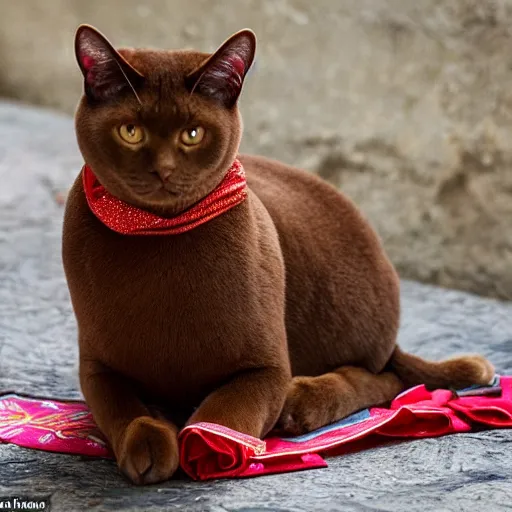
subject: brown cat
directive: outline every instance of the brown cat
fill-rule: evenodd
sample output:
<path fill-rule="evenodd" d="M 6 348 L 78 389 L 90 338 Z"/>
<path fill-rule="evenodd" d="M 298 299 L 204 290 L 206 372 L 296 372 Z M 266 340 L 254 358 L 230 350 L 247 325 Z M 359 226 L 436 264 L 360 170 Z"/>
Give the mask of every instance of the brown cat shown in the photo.
<path fill-rule="evenodd" d="M 399 319 L 399 280 L 375 233 L 349 199 L 313 175 L 261 157 L 239 156 L 248 178 L 243 200 L 211 220 L 179 234 L 121 234 L 106 226 L 90 208 L 80 174 L 67 200 L 64 227 L 63 260 L 79 331 L 81 387 L 95 419 L 112 445 L 121 470 L 135 483 L 152 483 L 170 478 L 178 467 L 177 424 L 150 407 L 156 402 L 172 412 L 189 411 L 189 422 L 211 421 L 262 438 L 277 424 L 290 433 L 305 432 L 341 418 L 357 410 L 390 400 L 406 386 L 422 382 L 434 388 L 488 383 L 494 373 L 490 362 L 473 355 L 434 364 L 403 352 L 395 345 Z M 139 213 L 170 221 L 218 188 L 236 159 L 243 128 L 236 102 L 255 53 L 255 35 L 247 29 L 234 34 L 212 55 L 191 51 L 115 50 L 101 34 L 88 25 L 79 27 L 76 37 L 76 54 L 86 87 L 76 114 L 76 131 L 80 149 L 93 177 L 114 199 L 110 208 L 119 222 L 135 222 Z M 118 208 L 121 203 L 129 208 L 129 218 Z"/>

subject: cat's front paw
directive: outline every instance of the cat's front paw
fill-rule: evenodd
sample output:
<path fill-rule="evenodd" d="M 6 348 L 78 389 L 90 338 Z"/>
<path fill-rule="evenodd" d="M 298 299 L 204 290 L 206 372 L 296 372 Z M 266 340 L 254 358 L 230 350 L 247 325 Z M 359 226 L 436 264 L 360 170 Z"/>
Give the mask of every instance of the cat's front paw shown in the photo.
<path fill-rule="evenodd" d="M 138 485 L 152 484 L 170 479 L 177 469 L 179 464 L 178 444 L 176 432 L 167 422 L 147 416 L 143 416 L 132 421 L 125 431 L 118 450 L 117 457 L 119 468 L 132 482 Z"/>
<path fill-rule="evenodd" d="M 287 398 L 276 427 L 292 435 L 300 435 L 317 429 L 339 419 L 344 415 L 343 398 L 339 396 L 339 392 L 336 385 L 336 378 L 329 375 L 325 375 L 318 377 L 294 377 L 288 391 Z"/>

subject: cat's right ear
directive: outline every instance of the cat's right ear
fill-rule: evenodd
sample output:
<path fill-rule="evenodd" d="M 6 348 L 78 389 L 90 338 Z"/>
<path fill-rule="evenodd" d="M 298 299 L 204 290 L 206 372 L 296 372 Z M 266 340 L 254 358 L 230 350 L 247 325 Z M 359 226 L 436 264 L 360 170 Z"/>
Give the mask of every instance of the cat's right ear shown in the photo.
<path fill-rule="evenodd" d="M 110 99 L 129 87 L 134 93 L 143 80 L 143 76 L 136 70 L 118 53 L 104 36 L 92 26 L 86 25 L 80 25 L 75 35 L 75 52 L 78 64 L 84 77 L 84 91 L 88 98 L 98 101 L 102 101 Z"/>

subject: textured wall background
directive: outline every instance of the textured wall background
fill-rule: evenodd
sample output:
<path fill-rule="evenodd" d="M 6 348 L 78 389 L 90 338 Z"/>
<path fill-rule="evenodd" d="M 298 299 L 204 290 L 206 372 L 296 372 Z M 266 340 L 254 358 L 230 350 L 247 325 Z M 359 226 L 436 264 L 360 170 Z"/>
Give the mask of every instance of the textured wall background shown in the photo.
<path fill-rule="evenodd" d="M 20 2 L 0 0 L 0 94 L 55 107 L 72 114 L 82 84 L 72 51 L 72 38 L 77 25 L 84 22 L 98 26 L 117 46 L 192 47 L 207 51 L 215 48 L 233 32 L 246 26 L 253 28 L 259 37 L 258 59 L 242 101 L 246 129 L 243 150 L 268 155 L 316 172 L 340 187 L 360 205 L 380 233 L 390 255 L 403 276 L 512 300 L 512 0 L 216 0 L 122 0 L 105 2 L 101 0 L 24 0 Z"/>

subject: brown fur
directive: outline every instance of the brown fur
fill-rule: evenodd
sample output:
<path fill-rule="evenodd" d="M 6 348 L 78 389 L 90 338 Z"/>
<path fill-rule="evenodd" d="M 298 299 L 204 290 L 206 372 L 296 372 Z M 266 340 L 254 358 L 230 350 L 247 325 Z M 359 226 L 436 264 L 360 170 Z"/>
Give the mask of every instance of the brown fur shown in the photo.
<path fill-rule="evenodd" d="M 248 177 L 249 195 L 245 201 L 214 220 L 179 236 L 120 236 L 102 224 L 89 210 L 79 176 L 68 197 L 64 225 L 63 260 L 79 331 L 81 387 L 96 421 L 111 443 L 121 469 L 134 483 L 150 483 L 170 478 L 178 466 L 177 439 L 179 421 L 157 413 L 154 404 L 162 406 L 173 416 L 185 410 L 189 422 L 202 421 L 216 422 L 257 437 L 264 436 L 277 424 L 290 433 L 304 432 L 336 420 L 362 408 L 391 400 L 403 387 L 423 381 L 434 387 L 489 382 L 493 369 L 485 359 L 471 356 L 435 364 L 403 353 L 395 346 L 399 320 L 399 281 L 374 232 L 350 200 L 313 175 L 261 157 L 240 156 Z M 212 57 L 197 52 L 124 50 L 121 58 L 94 29 L 86 27 L 76 36 L 79 63 L 84 42 L 102 50 L 101 60 L 123 67 L 128 80 L 133 73 L 136 93 L 122 81 L 115 66 L 100 74 L 101 82 L 89 77 L 82 61 L 87 94 L 82 98 L 76 116 L 77 137 L 84 158 L 111 193 L 140 207 L 167 217 L 176 214 L 208 193 L 219 182 L 237 153 L 242 130 L 236 100 L 254 51 L 251 33 L 237 33 Z M 138 152 L 124 147 L 111 134 L 116 125 L 135 119 L 152 133 L 148 144 Z M 179 150 L 176 133 L 195 124 L 205 125 L 208 139 L 199 147 L 185 153 Z M 223 89 L 223 81 L 237 66 L 229 68 L 230 58 L 238 52 L 245 58 L 246 70 Z M 172 170 L 170 179 L 162 170 Z"/>

